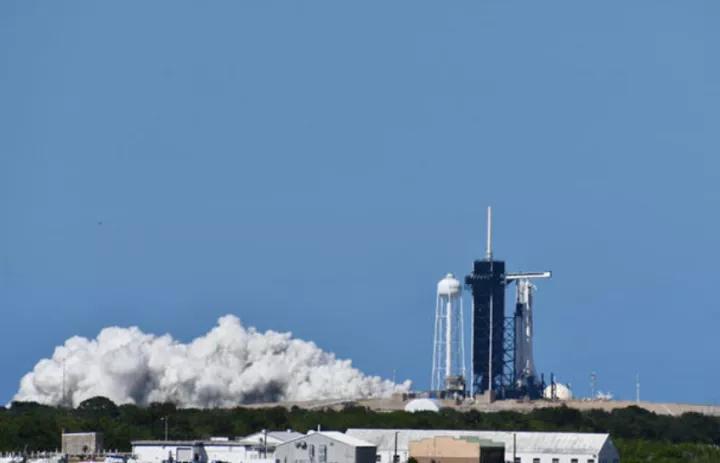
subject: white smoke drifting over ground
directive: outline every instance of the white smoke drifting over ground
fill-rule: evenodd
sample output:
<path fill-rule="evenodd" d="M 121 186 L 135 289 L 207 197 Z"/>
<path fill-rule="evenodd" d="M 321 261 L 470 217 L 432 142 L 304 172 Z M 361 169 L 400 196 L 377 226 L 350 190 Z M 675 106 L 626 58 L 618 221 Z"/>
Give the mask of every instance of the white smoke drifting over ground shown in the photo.
<path fill-rule="evenodd" d="M 205 335 L 185 344 L 176 341 L 170 335 L 158 336 L 144 333 L 136 327 L 127 328 L 111 327 L 103 329 L 94 340 L 75 336 L 54 350 L 53 358 L 40 360 L 31 372 L 24 376 L 14 400 L 56 405 L 66 400 L 76 406 L 82 401 L 95 396 L 105 396 L 119 404 L 131 403 L 143 405 L 155 402 L 172 402 L 182 407 L 231 407 L 242 403 L 378 397 L 409 390 L 410 381 L 399 384 L 373 376 L 367 376 L 351 366 L 351 360 L 341 360 L 317 347 L 314 343 L 292 338 L 290 333 L 258 332 L 253 328 L 244 328 L 237 316 L 227 315 L 218 319 L 218 325 Z"/>

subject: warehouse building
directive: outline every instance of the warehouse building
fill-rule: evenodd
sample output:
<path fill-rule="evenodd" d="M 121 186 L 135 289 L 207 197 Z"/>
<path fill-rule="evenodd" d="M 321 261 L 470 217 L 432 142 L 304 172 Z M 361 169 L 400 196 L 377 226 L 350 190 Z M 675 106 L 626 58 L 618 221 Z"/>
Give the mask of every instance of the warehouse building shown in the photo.
<path fill-rule="evenodd" d="M 255 463 L 262 461 L 271 461 L 266 455 L 273 455 L 270 453 L 266 453 L 263 446 L 244 439 L 240 440 L 231 440 L 228 438 L 212 438 L 208 441 L 204 441 L 203 446 L 208 463 L 246 463 L 251 461 Z"/>
<path fill-rule="evenodd" d="M 620 463 L 620 458 L 618 452 L 608 434 L 592 433 L 559 433 L 525 432 L 441 430 L 379 429 L 349 429 L 346 435 L 371 443 L 377 447 L 378 463 L 407 463 L 411 442 L 440 436 L 461 437 L 473 437 L 505 444 L 505 462 L 512 463 Z"/>
<path fill-rule="evenodd" d="M 376 447 L 372 444 L 363 440 L 336 431 L 316 431 L 288 441 L 277 446 L 274 455 L 275 463 L 376 463 Z"/>
<path fill-rule="evenodd" d="M 202 441 L 132 441 L 132 453 L 139 462 L 146 463 L 161 463 L 166 462 L 189 463 L 206 463 L 209 461 Z"/>
<path fill-rule="evenodd" d="M 290 430 L 282 431 L 263 431 L 265 430 L 243 437 L 240 440 L 251 445 L 259 454 L 266 454 L 271 457 L 277 446 L 285 442 L 305 436 L 304 434 Z"/>
<path fill-rule="evenodd" d="M 305 434 L 289 431 L 263 431 L 235 440 L 225 437 L 213 437 L 208 440 L 186 441 L 132 441 L 133 454 L 140 463 L 186 462 L 211 463 L 269 463 L 273 461 L 272 456 L 277 446 L 283 442 L 305 436 Z"/>
<path fill-rule="evenodd" d="M 413 458 L 419 463 L 504 463 L 505 449 L 504 444 L 473 437 L 462 437 L 458 438 L 446 436 L 438 436 L 409 442 L 409 456 Z"/>
<path fill-rule="evenodd" d="M 79 433 L 62 433 L 61 438 L 61 443 L 62 453 L 69 456 L 83 456 L 99 454 L 103 451 L 103 437 L 102 433 L 94 432 L 83 432 Z"/>

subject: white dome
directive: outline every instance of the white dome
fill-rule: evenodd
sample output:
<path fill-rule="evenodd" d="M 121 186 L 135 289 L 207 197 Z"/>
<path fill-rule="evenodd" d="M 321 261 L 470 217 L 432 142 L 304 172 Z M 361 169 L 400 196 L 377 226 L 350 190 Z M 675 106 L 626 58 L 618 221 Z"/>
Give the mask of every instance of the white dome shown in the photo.
<path fill-rule="evenodd" d="M 555 386 L 556 390 L 556 395 L 558 400 L 572 400 L 573 396 L 572 392 L 569 387 L 565 385 L 557 382 Z M 552 399 L 552 386 L 548 385 L 544 390 L 543 397 L 547 399 Z"/>
<path fill-rule="evenodd" d="M 439 412 L 440 408 L 434 400 L 425 398 L 415 399 L 407 403 L 404 409 L 407 412 L 428 411 Z"/>
<path fill-rule="evenodd" d="M 453 273 L 448 273 L 445 278 L 439 281 L 437 285 L 437 289 L 438 295 L 452 296 L 458 294 L 461 290 L 461 285 L 459 281 L 455 279 Z"/>

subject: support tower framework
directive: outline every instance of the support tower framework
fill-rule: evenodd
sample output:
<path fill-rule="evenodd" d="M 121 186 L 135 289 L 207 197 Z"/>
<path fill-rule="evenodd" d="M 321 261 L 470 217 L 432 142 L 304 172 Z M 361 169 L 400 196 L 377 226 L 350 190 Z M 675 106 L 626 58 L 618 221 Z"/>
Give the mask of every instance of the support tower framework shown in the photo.
<path fill-rule="evenodd" d="M 506 273 L 505 262 L 493 259 L 492 246 L 492 211 L 488 206 L 487 215 L 487 245 L 484 259 L 474 261 L 472 273 L 466 276 L 465 283 L 472 293 L 472 316 L 470 394 L 475 395 L 487 394 L 489 399 L 522 397 L 539 398 L 544 387 L 543 381 L 537 378 L 532 353 L 532 291 L 535 287 L 530 283 L 531 279 L 551 277 L 551 272 L 513 273 Z M 505 314 L 505 288 L 512 283 L 516 283 L 517 295 L 514 313 L 508 318 Z"/>

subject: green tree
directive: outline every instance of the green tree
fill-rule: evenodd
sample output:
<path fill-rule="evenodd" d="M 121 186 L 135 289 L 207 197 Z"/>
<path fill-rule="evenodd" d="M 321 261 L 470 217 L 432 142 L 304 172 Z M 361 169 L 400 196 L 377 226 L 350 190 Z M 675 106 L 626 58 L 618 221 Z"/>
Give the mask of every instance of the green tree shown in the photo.
<path fill-rule="evenodd" d="M 86 413 L 92 416 L 102 416 L 117 417 L 119 413 L 118 407 L 114 402 L 107 398 L 102 396 L 96 396 L 80 403 L 77 408 L 78 411 Z"/>

